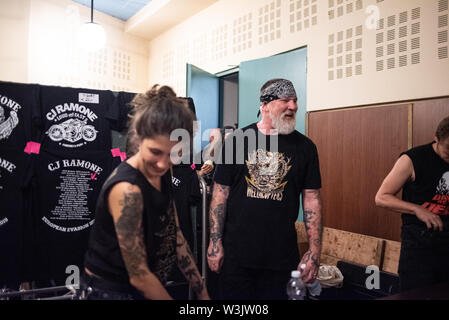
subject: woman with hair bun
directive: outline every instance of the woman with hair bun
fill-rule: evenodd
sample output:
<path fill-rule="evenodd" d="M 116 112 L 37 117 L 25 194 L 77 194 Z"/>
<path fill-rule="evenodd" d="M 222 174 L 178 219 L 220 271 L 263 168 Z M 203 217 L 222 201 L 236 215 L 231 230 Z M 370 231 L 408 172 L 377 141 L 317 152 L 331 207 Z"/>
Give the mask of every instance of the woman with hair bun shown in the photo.
<path fill-rule="evenodd" d="M 177 97 L 173 90 L 166 86 L 160 87 L 156 85 L 144 94 L 137 95 L 131 103 L 134 108 L 131 126 L 135 131 L 136 153 L 117 167 L 103 185 L 97 204 L 95 223 L 91 232 L 88 250 L 85 259 L 85 272 L 82 278 L 82 289 L 91 288 L 88 299 L 172 299 L 164 286 L 175 262 L 190 284 L 198 299 L 210 299 L 206 287 L 196 266 L 190 249 L 180 229 L 172 194 L 170 170 L 172 166 L 171 156 L 172 148 L 180 142 L 170 140 L 170 133 L 176 129 L 185 129 L 192 137 L 194 115 L 188 108 L 185 101 Z"/>

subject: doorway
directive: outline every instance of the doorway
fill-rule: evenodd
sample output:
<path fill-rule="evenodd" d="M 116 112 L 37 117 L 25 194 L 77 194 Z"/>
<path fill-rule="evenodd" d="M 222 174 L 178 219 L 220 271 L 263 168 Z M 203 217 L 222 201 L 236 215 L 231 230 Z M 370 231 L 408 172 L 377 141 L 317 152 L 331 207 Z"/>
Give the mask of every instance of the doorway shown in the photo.
<path fill-rule="evenodd" d="M 220 87 L 219 90 L 220 94 L 219 111 L 219 124 L 221 128 L 228 126 L 238 127 L 238 117 L 239 77 L 239 71 L 233 73 L 219 77 L 219 83 Z"/>

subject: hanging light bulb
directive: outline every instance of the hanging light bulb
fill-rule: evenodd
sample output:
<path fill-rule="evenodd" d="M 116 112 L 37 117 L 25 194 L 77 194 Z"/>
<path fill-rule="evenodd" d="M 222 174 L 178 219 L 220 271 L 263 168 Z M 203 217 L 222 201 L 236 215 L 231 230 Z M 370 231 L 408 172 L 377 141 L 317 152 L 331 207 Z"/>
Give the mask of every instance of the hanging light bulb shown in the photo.
<path fill-rule="evenodd" d="M 98 24 L 93 22 L 93 0 L 91 0 L 91 21 L 86 23 L 82 25 L 79 31 L 78 40 L 81 48 L 87 51 L 97 51 L 102 48 L 103 48 L 106 43 L 106 35 L 104 30 L 102 26 Z"/>

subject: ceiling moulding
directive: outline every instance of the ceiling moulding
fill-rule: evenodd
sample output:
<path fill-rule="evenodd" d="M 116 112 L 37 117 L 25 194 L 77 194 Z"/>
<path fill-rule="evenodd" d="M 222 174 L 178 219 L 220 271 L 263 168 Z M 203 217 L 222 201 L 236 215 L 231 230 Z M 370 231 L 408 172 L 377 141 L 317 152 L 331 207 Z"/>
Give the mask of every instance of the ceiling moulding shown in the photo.
<path fill-rule="evenodd" d="M 167 30 L 206 8 L 219 0 L 196 0 L 192 1 L 180 0 L 152 0 L 149 4 L 144 7 L 128 20 L 125 25 L 125 32 L 132 35 L 138 36 L 147 40 L 151 40 Z"/>

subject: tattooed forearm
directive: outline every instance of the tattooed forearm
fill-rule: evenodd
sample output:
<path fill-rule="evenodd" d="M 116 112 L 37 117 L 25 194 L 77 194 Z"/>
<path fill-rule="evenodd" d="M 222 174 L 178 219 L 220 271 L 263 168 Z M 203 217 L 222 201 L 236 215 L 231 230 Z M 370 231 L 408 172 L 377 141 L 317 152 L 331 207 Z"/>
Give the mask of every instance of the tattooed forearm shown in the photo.
<path fill-rule="evenodd" d="M 210 227 L 210 240 L 212 244 L 212 248 L 208 252 L 208 257 L 214 257 L 219 251 L 217 244 L 222 239 L 223 235 L 224 226 L 226 215 L 226 204 L 229 193 L 230 187 L 218 184 L 214 184 L 214 188 L 213 195 L 210 207 L 209 221 Z"/>
<path fill-rule="evenodd" d="M 216 237 L 221 238 L 222 236 L 223 229 L 225 217 L 225 209 L 226 207 L 224 203 L 222 203 L 217 205 L 213 210 L 211 207 L 210 222 L 210 226 L 211 236 L 213 233 Z"/>
<path fill-rule="evenodd" d="M 177 248 L 185 247 L 182 249 L 185 250 L 189 256 L 190 255 L 193 259 L 193 254 L 187 241 L 183 235 L 182 232 L 181 228 L 178 226 L 176 227 L 177 233 L 177 237 L 176 244 Z M 179 259 L 178 257 L 178 261 L 179 263 Z"/>
<path fill-rule="evenodd" d="M 316 229 L 318 232 L 320 239 L 322 235 L 322 229 L 321 218 L 320 213 L 312 210 L 304 210 L 304 219 L 305 227 L 307 232 L 312 228 Z"/>
<path fill-rule="evenodd" d="M 177 215 L 176 216 L 177 244 L 176 253 L 177 251 L 177 264 L 180 270 L 188 281 L 193 291 L 198 295 L 202 292 L 204 288 L 204 284 L 201 276 L 196 266 L 191 249 L 186 240 L 179 225 L 179 221 Z"/>
<path fill-rule="evenodd" d="M 215 187 L 214 192 L 216 188 L 218 192 L 218 193 L 222 194 L 222 197 L 227 198 L 229 194 L 229 191 L 230 187 L 228 186 L 215 183 L 214 186 Z"/>
<path fill-rule="evenodd" d="M 189 255 L 185 256 L 181 256 L 178 260 L 178 265 L 180 269 L 183 273 L 184 275 L 191 285 L 192 288 L 196 294 L 198 294 L 203 290 L 204 284 L 197 270 L 193 267 L 193 263 Z"/>
<path fill-rule="evenodd" d="M 210 228 L 210 234 L 216 234 L 217 237 L 221 237 L 222 235 L 226 213 L 226 204 L 229 193 L 230 188 L 229 186 L 225 186 L 215 183 L 213 191 L 213 195 L 210 207 L 210 214 L 209 218 Z"/>
<path fill-rule="evenodd" d="M 122 207 L 121 211 L 121 215 L 118 219 L 115 224 L 117 234 L 123 258 L 130 277 L 137 276 L 141 276 L 147 274 L 146 263 L 146 255 L 145 246 L 143 242 L 143 230 L 142 221 L 143 199 L 140 192 L 125 192 L 123 199 L 118 203 Z"/>
<path fill-rule="evenodd" d="M 319 267 L 319 255 L 316 253 L 311 252 L 313 251 L 307 251 L 304 255 L 303 259 L 302 261 L 307 264 L 310 260 L 311 260 L 314 265 L 318 267 Z"/>
<path fill-rule="evenodd" d="M 182 230 L 181 229 L 178 225 L 176 228 L 177 235 L 176 242 L 176 246 L 179 247 L 180 247 L 187 243 L 187 242 L 182 234 Z"/>
<path fill-rule="evenodd" d="M 303 197 L 304 218 L 304 222 L 309 241 L 310 248 L 320 251 L 321 249 L 322 228 L 321 215 L 321 199 L 319 190 L 304 190 Z"/>
<path fill-rule="evenodd" d="M 222 240 L 221 239 L 221 235 L 219 235 L 216 233 L 211 233 L 210 236 L 210 238 L 212 242 L 212 250 L 209 252 L 208 250 L 207 255 L 209 257 L 214 257 L 219 253 L 219 249 L 217 246 L 218 241 Z"/>

